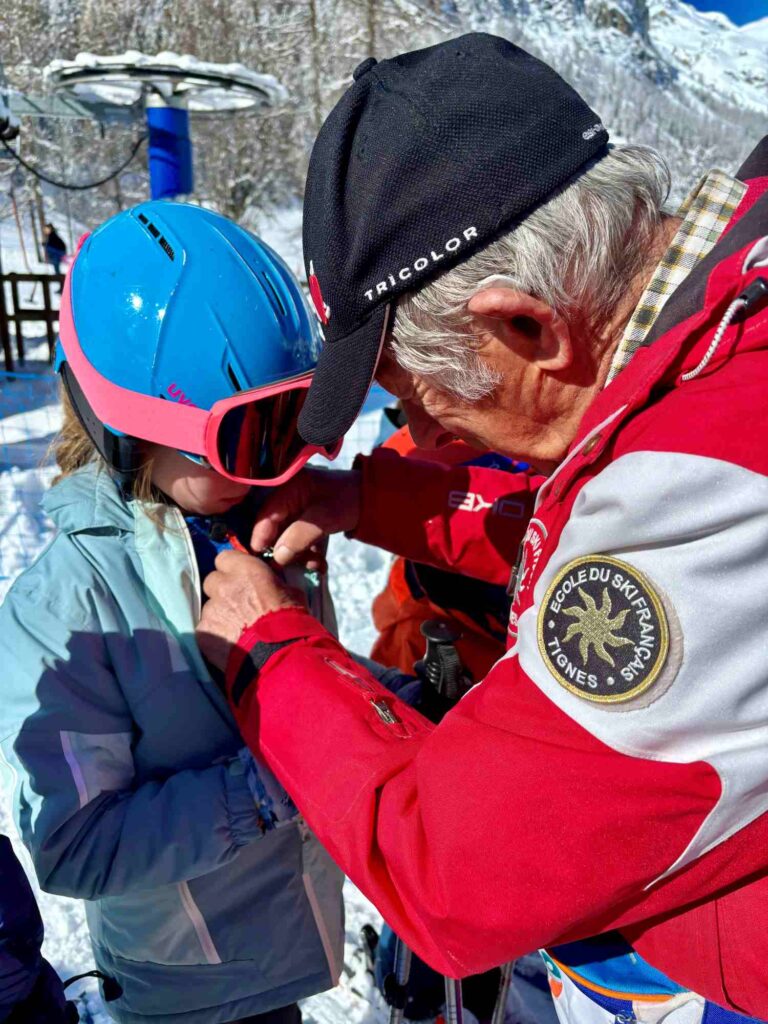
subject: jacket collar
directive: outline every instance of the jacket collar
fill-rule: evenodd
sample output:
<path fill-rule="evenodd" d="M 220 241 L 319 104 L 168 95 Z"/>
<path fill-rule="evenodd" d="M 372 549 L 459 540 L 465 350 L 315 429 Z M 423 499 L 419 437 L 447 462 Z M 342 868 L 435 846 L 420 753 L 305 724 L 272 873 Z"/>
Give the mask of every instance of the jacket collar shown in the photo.
<path fill-rule="evenodd" d="M 733 253 L 741 249 L 757 237 L 768 234 L 768 135 L 755 148 L 737 173 L 737 178 L 745 182 L 748 188 L 731 221 L 718 242 L 690 273 L 674 292 L 655 321 L 647 339 L 647 344 L 652 344 L 676 325 L 687 319 L 702 307 L 709 278 L 714 268 Z"/>
<path fill-rule="evenodd" d="M 89 464 L 66 477 L 49 490 L 42 499 L 42 507 L 60 531 L 70 533 L 109 528 L 116 530 L 134 532 L 134 516 L 130 504 L 126 501 L 109 473 L 96 464 Z"/>
<path fill-rule="evenodd" d="M 745 183 L 715 168 L 700 178 L 675 214 L 680 222 L 674 235 L 650 277 L 613 354 L 607 382 L 611 383 L 631 361 L 638 350 L 653 342 L 651 332 L 655 321 L 666 304 L 700 261 L 708 254 L 726 230 L 748 189 Z"/>
<path fill-rule="evenodd" d="M 678 362 L 687 370 L 698 362 L 698 347 L 693 340 L 711 325 L 713 330 L 729 304 L 746 283 L 743 271 L 744 257 L 757 240 L 768 235 L 768 135 L 755 149 L 737 174 L 741 178 L 745 169 L 763 174 L 747 181 L 747 191 L 719 241 L 682 282 L 668 301 L 654 323 L 649 336 L 653 344 L 637 352 L 627 369 L 608 387 L 600 393 L 587 411 L 578 433 L 577 442 L 616 409 L 625 404 L 628 413 L 645 403 L 650 393 Z"/>
<path fill-rule="evenodd" d="M 745 259 L 757 240 L 768 235 L 768 191 L 763 192 L 758 181 L 757 193 L 762 195 L 743 210 L 737 211 L 738 221 L 691 274 L 702 278 L 701 264 L 707 263 L 706 276 L 694 283 L 697 301 L 692 303 L 690 294 L 684 302 L 676 301 L 678 292 L 671 298 L 660 317 L 664 317 L 673 304 L 680 311 L 694 307 L 683 320 L 672 323 L 653 345 L 638 351 L 631 363 L 616 380 L 596 396 L 581 422 L 576 439 L 566 459 L 542 488 L 541 503 L 558 498 L 578 475 L 598 459 L 621 426 L 632 414 L 647 404 L 654 389 L 679 387 L 681 374 L 696 366 L 730 304 L 753 278 L 766 275 L 765 269 L 744 272 Z M 714 369 L 726 356 L 716 354 L 707 371 Z M 742 203 L 743 208 L 750 199 L 749 190 Z M 767 347 L 767 338 L 760 343 Z"/>

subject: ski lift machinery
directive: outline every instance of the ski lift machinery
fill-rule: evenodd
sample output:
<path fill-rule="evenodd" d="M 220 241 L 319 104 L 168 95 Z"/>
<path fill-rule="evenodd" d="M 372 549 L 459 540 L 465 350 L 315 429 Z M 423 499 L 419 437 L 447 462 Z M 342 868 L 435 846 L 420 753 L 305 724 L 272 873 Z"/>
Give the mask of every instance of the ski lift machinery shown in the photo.
<path fill-rule="evenodd" d="M 17 103 L 11 102 L 11 111 L 18 115 L 87 117 L 101 121 L 135 121 L 144 115 L 149 143 L 150 192 L 153 199 L 170 198 L 194 192 L 194 182 L 190 117 L 221 117 L 238 113 L 249 113 L 284 102 L 288 98 L 285 89 L 274 77 L 255 72 L 240 64 L 219 64 L 201 61 L 192 56 L 167 52 L 151 56 L 135 51 L 109 56 L 81 53 L 72 61 L 53 61 L 43 72 L 54 96 L 46 101 L 20 97 Z"/>

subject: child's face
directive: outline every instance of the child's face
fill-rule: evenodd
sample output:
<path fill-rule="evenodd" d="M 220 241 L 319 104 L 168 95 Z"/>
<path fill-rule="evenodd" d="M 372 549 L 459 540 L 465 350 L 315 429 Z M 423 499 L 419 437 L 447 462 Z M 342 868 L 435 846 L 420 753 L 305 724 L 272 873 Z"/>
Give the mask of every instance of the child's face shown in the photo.
<path fill-rule="evenodd" d="M 152 483 L 184 511 L 194 514 L 205 515 L 223 514 L 242 500 L 250 489 L 249 485 L 236 483 L 189 459 L 173 449 L 154 444 L 151 450 L 152 460 Z"/>

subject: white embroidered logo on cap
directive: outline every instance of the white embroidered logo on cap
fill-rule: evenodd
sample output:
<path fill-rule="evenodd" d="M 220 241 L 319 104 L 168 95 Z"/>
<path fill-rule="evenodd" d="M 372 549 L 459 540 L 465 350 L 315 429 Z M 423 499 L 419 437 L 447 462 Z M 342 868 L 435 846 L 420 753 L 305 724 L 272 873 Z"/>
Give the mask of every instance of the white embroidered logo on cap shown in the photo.
<path fill-rule="evenodd" d="M 598 134 L 605 131 L 604 125 L 598 122 L 582 133 L 582 138 L 587 141 L 592 139 Z"/>
<path fill-rule="evenodd" d="M 437 263 L 447 255 L 455 252 L 463 245 L 477 238 L 477 229 L 473 226 L 462 231 L 461 236 L 455 236 L 446 241 L 439 252 L 432 249 L 429 256 L 421 256 L 414 260 L 412 264 L 402 268 L 395 274 L 391 273 L 386 276 L 385 280 L 378 282 L 374 287 L 363 292 L 370 302 L 397 286 L 398 282 L 404 282 L 411 278 L 414 273 L 418 274 L 428 268 L 431 263 Z"/>

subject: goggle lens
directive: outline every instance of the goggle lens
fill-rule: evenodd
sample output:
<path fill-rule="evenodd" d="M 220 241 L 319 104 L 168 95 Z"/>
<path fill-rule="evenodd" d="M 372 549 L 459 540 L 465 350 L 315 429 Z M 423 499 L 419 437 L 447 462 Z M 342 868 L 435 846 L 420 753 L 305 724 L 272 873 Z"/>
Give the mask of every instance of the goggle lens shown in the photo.
<path fill-rule="evenodd" d="M 280 477 L 292 467 L 306 446 L 297 429 L 297 419 L 309 391 L 305 387 L 286 391 L 229 409 L 219 423 L 217 438 L 217 451 L 222 466 L 226 472 L 241 479 L 266 480 Z"/>

